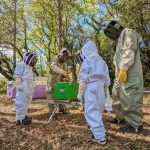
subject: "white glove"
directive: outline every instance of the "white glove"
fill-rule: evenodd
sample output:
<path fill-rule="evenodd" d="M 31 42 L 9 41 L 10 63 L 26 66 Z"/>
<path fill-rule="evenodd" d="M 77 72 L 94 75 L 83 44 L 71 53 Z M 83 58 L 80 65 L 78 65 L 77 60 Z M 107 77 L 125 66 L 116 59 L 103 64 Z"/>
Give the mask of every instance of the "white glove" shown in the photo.
<path fill-rule="evenodd" d="M 86 83 L 84 82 L 80 82 L 79 87 L 77 98 L 79 100 L 82 102 L 83 101 L 84 91 L 85 93 Z"/>
<path fill-rule="evenodd" d="M 18 91 L 23 91 L 23 89 L 22 85 L 19 85 L 17 88 Z"/>
<path fill-rule="evenodd" d="M 18 77 L 16 77 L 14 82 L 14 86 L 15 86 L 17 90 L 22 91 L 23 89 L 21 81 L 22 80 Z"/>
<path fill-rule="evenodd" d="M 78 92 L 77 99 L 80 100 L 82 103 L 83 99 L 83 94 L 82 96 L 80 92 L 80 95 Z"/>
<path fill-rule="evenodd" d="M 21 79 L 18 77 L 16 77 L 14 83 L 13 83 L 15 87 L 17 87 L 21 85 Z"/>

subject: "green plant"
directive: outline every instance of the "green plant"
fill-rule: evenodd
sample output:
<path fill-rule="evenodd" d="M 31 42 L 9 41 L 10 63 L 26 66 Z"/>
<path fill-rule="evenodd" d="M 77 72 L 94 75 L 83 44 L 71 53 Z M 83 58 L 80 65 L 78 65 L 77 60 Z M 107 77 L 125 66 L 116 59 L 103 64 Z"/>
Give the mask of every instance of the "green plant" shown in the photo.
<path fill-rule="evenodd" d="M 0 79 L 0 94 L 6 93 L 7 89 L 7 80 L 6 79 L 2 79 L 1 81 Z"/>

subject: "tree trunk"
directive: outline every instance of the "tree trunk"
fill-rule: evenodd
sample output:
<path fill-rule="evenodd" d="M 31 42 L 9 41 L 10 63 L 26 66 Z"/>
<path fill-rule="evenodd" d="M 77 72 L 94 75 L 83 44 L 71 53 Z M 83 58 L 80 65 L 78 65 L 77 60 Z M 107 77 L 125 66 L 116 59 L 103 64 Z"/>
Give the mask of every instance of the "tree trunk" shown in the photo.
<path fill-rule="evenodd" d="M 58 8 L 57 6 L 58 10 L 58 51 L 60 51 L 62 47 L 62 4 L 61 0 L 57 0 Z"/>
<path fill-rule="evenodd" d="M 28 52 L 27 39 L 27 23 L 25 17 L 24 20 L 24 47 L 27 52 Z"/>
<path fill-rule="evenodd" d="M 14 39 L 13 50 L 13 72 L 14 72 L 16 65 L 16 26 L 17 16 L 16 18 L 17 14 L 17 8 L 16 10 L 17 0 L 14 0 L 14 30 L 13 35 Z"/>

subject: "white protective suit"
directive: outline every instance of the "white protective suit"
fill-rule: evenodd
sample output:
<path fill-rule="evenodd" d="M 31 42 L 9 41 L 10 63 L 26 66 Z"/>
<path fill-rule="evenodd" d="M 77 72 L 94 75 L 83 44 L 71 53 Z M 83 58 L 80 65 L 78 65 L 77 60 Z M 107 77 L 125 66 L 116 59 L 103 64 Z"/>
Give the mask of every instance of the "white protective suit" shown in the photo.
<path fill-rule="evenodd" d="M 24 119 L 28 109 L 31 103 L 32 98 L 33 80 L 33 74 L 32 67 L 29 66 L 30 63 L 35 56 L 36 58 L 36 55 L 34 53 L 28 52 L 24 54 L 23 58 L 23 62 L 18 63 L 16 66 L 14 73 L 15 82 L 16 90 L 15 106 L 16 110 L 16 116 L 17 120 L 22 121 Z"/>
<path fill-rule="evenodd" d="M 79 74 L 79 83 L 80 83 L 79 87 L 78 98 L 82 92 L 84 93 L 85 113 L 85 117 L 88 124 L 95 138 L 102 141 L 105 140 L 105 130 L 104 125 L 102 119 L 102 115 L 105 108 L 106 98 L 106 94 L 104 91 L 104 86 L 107 90 L 110 84 L 110 80 L 109 76 L 108 67 L 104 60 L 99 56 L 95 43 L 92 41 L 88 41 L 83 47 L 81 51 L 81 57 L 83 58 L 83 62 L 82 62 Z M 82 89 L 85 89 L 85 93 L 83 92 L 84 90 Z"/>

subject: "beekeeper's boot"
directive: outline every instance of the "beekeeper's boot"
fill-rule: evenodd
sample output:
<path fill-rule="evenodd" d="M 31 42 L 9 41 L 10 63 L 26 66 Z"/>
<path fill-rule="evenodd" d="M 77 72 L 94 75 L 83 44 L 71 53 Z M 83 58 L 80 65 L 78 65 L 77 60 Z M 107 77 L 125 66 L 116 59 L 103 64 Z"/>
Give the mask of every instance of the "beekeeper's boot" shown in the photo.
<path fill-rule="evenodd" d="M 32 119 L 27 117 L 26 117 L 21 121 L 22 120 L 17 120 L 17 125 L 27 125 L 32 123 Z"/>

